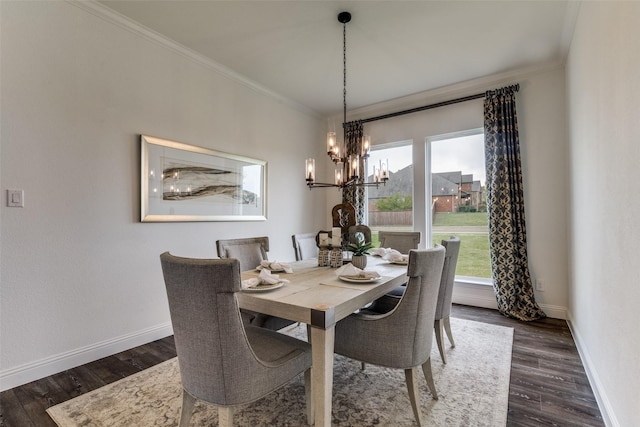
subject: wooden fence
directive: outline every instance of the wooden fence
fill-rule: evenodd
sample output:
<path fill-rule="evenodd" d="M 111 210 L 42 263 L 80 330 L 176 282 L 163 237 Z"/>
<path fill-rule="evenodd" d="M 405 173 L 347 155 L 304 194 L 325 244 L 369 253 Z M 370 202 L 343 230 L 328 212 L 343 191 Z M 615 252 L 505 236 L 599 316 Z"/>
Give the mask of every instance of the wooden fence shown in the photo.
<path fill-rule="evenodd" d="M 369 226 L 403 225 L 412 225 L 413 219 L 413 212 L 410 210 L 406 211 L 369 211 L 368 216 L 369 214 Z"/>

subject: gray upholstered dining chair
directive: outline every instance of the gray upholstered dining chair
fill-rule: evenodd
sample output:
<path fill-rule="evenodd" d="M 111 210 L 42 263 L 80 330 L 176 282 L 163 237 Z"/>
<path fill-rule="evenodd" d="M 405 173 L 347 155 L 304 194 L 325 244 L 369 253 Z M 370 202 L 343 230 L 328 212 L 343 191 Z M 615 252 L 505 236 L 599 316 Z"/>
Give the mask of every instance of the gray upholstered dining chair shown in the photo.
<path fill-rule="evenodd" d="M 380 243 L 380 247 L 385 248 L 392 248 L 404 254 L 408 253 L 412 249 L 417 249 L 421 239 L 421 232 L 415 232 L 384 231 L 378 231 L 378 238 Z"/>
<path fill-rule="evenodd" d="M 460 239 L 453 236 L 440 242 L 445 249 L 445 259 L 440 282 L 438 298 L 434 320 L 434 326 L 437 344 L 442 361 L 446 364 L 446 354 L 444 350 L 443 328 L 446 333 L 452 347 L 455 347 L 450 325 L 450 317 L 452 301 L 452 294 L 455 278 L 455 274 L 460 247 Z M 385 295 L 377 299 L 369 309 L 370 310 L 379 313 L 385 313 L 391 310 L 397 305 L 405 291 L 405 285 L 396 288 Z"/>
<path fill-rule="evenodd" d="M 438 398 L 432 374 L 430 357 L 433 339 L 432 328 L 445 252 L 444 248 L 438 245 L 434 248 L 419 251 L 413 250 L 409 252 L 408 274 L 409 278 L 404 296 L 392 311 L 385 314 L 376 314 L 364 310 L 346 317 L 335 325 L 335 353 L 366 363 L 392 368 L 404 369 L 409 395 L 417 424 L 422 426 L 422 416 L 419 405 L 418 390 L 418 372 L 416 368 L 421 367 L 434 400 Z"/>
<path fill-rule="evenodd" d="M 266 237 L 258 237 L 220 240 L 216 240 L 217 253 L 220 258 L 235 258 L 239 260 L 241 271 L 245 271 L 253 269 L 260 265 L 261 261 L 267 260 L 267 253 L 269 250 L 269 239 Z"/>
<path fill-rule="evenodd" d="M 295 256 L 296 261 L 319 257 L 318 256 L 318 248 L 316 240 L 316 233 L 301 233 L 292 235 L 292 240 Z"/>
<path fill-rule="evenodd" d="M 452 335 L 450 323 L 450 318 L 452 303 L 452 295 L 455 278 L 455 274 L 460 247 L 460 239 L 453 236 L 446 240 L 442 240 L 442 244 L 445 248 L 446 252 L 436 308 L 434 325 L 436 340 L 441 358 L 443 363 L 447 363 L 444 347 L 443 328 L 446 333 L 452 347 L 456 346 Z"/>
<path fill-rule="evenodd" d="M 267 253 L 269 250 L 269 240 L 267 236 L 263 237 L 241 238 L 235 239 L 217 240 L 216 244 L 218 256 L 223 259 L 235 258 L 239 261 L 241 271 L 246 271 L 254 269 L 260 265 L 263 260 L 267 260 Z M 245 323 L 270 329 L 277 330 L 295 323 L 290 320 L 242 309 L 243 318 Z"/>
<path fill-rule="evenodd" d="M 219 426 L 233 426 L 233 407 L 256 401 L 304 373 L 307 423 L 313 423 L 312 401 L 310 395 L 311 349 L 308 343 L 280 333 L 262 328 L 243 325 L 235 293 L 241 290 L 240 263 L 235 259 L 197 259 L 176 257 L 167 252 L 160 256 L 168 300 L 182 382 L 182 404 L 180 418 L 180 427 L 188 426 L 196 399 L 218 406 Z"/>

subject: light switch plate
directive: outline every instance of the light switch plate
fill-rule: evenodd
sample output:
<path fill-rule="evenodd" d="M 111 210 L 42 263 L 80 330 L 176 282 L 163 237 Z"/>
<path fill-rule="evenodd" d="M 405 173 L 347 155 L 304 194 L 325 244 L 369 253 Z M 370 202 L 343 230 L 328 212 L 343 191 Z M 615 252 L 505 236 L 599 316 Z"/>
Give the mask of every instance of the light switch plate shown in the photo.
<path fill-rule="evenodd" d="M 7 206 L 10 207 L 24 207 L 24 191 L 22 190 L 7 190 Z"/>

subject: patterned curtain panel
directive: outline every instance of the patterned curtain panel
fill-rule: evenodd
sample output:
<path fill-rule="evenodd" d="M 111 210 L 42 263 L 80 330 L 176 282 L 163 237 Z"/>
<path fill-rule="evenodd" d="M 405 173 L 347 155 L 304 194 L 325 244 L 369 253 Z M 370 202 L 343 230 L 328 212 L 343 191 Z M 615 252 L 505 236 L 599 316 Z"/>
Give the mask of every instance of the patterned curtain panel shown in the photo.
<path fill-rule="evenodd" d="M 365 212 L 365 192 L 364 187 L 348 187 L 343 189 L 342 203 L 349 203 L 355 208 L 357 224 L 364 224 Z M 363 125 L 361 121 L 353 121 L 345 124 L 345 144 L 348 152 L 355 153 L 359 153 L 361 148 L 362 140 L 364 134 L 363 129 Z M 360 173 L 359 181 L 364 182 L 366 178 L 366 173 L 364 159 L 360 159 L 359 169 Z"/>
<path fill-rule="evenodd" d="M 535 301 L 528 265 L 523 189 L 515 97 L 519 86 L 515 85 L 486 93 L 484 104 L 484 118 L 486 173 L 486 185 L 491 265 L 494 284 L 499 311 L 507 316 L 526 321 L 534 320 L 546 317 Z"/>

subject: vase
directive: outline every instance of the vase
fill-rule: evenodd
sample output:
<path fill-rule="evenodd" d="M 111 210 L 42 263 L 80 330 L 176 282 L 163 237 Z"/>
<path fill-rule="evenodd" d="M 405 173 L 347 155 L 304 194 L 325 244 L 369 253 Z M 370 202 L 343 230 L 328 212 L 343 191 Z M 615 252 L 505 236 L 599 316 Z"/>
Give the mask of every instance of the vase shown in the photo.
<path fill-rule="evenodd" d="M 366 267 L 367 263 L 367 256 L 365 255 L 353 255 L 351 261 L 353 266 L 358 268 L 363 269 Z"/>

